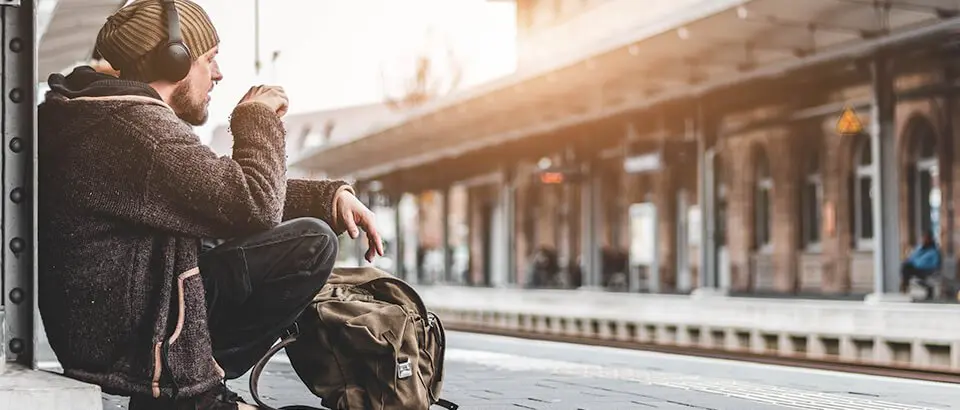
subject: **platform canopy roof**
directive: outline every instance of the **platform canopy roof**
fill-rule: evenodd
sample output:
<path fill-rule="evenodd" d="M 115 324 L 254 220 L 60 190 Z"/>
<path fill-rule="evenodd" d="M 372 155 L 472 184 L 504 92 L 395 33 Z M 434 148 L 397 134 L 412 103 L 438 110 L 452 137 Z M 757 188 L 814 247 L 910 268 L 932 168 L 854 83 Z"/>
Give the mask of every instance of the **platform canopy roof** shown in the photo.
<path fill-rule="evenodd" d="M 38 48 L 37 74 L 39 81 L 45 81 L 50 73 L 63 71 L 77 63 L 87 61 L 92 57 L 96 37 L 106 18 L 125 4 L 125 0 L 39 0 L 37 9 L 38 31 L 40 38 Z"/>
<path fill-rule="evenodd" d="M 340 144 L 314 148 L 293 159 L 291 167 L 322 172 L 330 176 L 366 180 L 380 178 L 396 171 L 455 157 L 505 142 L 558 130 L 590 121 L 596 121 L 672 101 L 705 95 L 720 89 L 760 79 L 778 77 L 812 66 L 864 57 L 886 48 L 906 46 L 942 39 L 960 30 L 960 0 L 720 0 L 654 27 L 639 27 L 587 52 L 526 72 L 520 71 L 490 83 L 437 100 L 410 113 L 404 121 L 382 127 L 360 139 Z M 577 104 L 583 90 L 601 88 L 604 94 L 631 93 L 600 109 L 583 108 L 564 115 L 541 118 L 516 113 L 539 109 L 540 104 L 562 103 Z"/>

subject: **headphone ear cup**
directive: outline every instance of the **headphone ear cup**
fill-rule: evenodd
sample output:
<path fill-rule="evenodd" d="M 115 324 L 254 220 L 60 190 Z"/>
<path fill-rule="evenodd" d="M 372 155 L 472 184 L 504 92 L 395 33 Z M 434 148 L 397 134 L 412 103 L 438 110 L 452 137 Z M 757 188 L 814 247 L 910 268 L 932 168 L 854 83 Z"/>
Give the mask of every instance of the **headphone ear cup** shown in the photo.
<path fill-rule="evenodd" d="M 187 48 L 183 43 L 172 43 L 161 49 L 161 55 L 159 59 L 163 77 L 170 82 L 177 82 L 186 77 L 189 72 L 192 62 L 191 54 Z"/>

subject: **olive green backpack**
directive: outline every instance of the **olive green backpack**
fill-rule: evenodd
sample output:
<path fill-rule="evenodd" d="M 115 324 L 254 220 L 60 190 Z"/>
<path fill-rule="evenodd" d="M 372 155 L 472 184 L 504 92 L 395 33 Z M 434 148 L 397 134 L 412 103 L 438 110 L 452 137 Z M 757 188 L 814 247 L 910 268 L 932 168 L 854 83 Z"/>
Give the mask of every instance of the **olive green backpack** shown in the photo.
<path fill-rule="evenodd" d="M 257 389 L 259 375 L 272 355 L 284 347 L 293 368 L 304 383 L 320 400 L 324 407 L 334 410 L 429 409 L 433 404 L 449 409 L 457 409 L 458 405 L 440 398 L 444 369 L 445 333 L 440 319 L 426 308 L 418 293 L 404 281 L 374 267 L 335 268 L 327 282 L 286 335 L 253 368 L 250 379 L 250 392 L 262 409 L 272 409 L 260 400 Z M 286 406 L 282 410 L 313 409 L 307 406 Z"/>

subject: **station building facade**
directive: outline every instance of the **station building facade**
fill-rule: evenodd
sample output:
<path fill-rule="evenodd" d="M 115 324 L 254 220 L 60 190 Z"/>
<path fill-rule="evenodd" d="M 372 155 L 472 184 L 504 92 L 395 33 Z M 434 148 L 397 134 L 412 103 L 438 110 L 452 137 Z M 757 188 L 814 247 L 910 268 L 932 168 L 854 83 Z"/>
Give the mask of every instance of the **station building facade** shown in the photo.
<path fill-rule="evenodd" d="M 900 263 L 927 230 L 935 233 L 945 256 L 943 275 L 955 279 L 956 220 L 952 205 L 959 199 L 960 169 L 955 141 L 957 64 L 954 33 L 960 26 L 956 2 L 888 2 L 741 0 L 638 2 L 630 0 L 554 1 L 517 0 L 518 66 L 514 74 L 404 113 L 404 119 L 345 143 L 320 146 L 298 152 L 290 166 L 302 175 L 351 178 L 365 198 L 393 218 L 391 247 L 398 273 L 414 281 L 439 281 L 481 286 L 588 287 L 641 292 L 685 293 L 704 288 L 747 294 L 823 295 L 849 297 L 897 292 Z M 535 278 L 531 267 L 538 252 L 556 257 L 555 276 Z"/>

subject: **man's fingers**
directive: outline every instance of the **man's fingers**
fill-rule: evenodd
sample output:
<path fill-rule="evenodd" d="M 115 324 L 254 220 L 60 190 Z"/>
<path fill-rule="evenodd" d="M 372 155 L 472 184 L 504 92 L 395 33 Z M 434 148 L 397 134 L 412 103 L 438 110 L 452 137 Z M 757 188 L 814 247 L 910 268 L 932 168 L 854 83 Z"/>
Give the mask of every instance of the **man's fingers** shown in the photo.
<path fill-rule="evenodd" d="M 346 231 L 347 230 L 348 234 L 352 239 L 356 239 L 358 236 L 358 229 L 356 223 L 354 219 L 353 212 L 347 211 L 343 217 Z"/>
<path fill-rule="evenodd" d="M 383 242 L 379 232 L 374 229 L 374 234 L 375 246 L 377 253 L 380 257 L 384 255 Z"/>
<path fill-rule="evenodd" d="M 383 247 L 381 238 L 374 225 L 369 223 L 365 229 L 367 233 L 369 245 L 369 249 L 376 252 L 376 255 L 383 256 Z"/>

